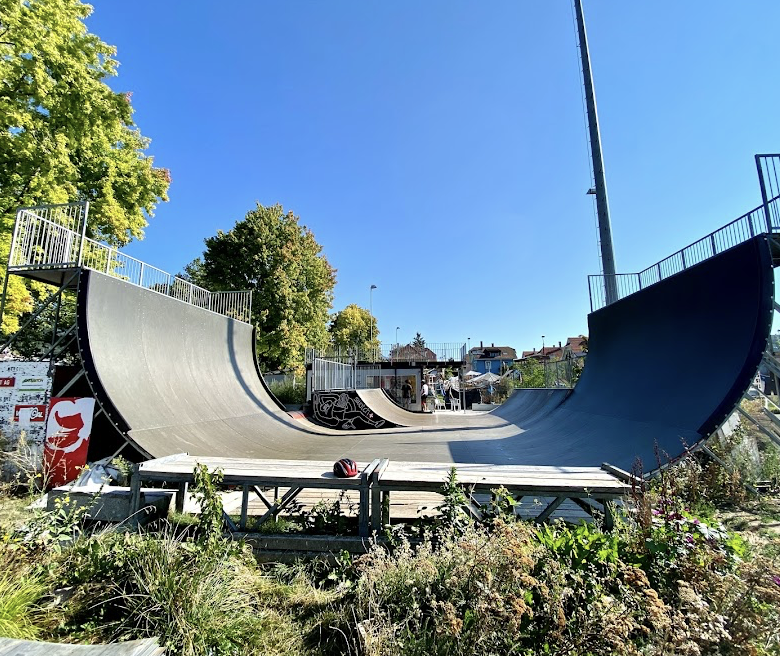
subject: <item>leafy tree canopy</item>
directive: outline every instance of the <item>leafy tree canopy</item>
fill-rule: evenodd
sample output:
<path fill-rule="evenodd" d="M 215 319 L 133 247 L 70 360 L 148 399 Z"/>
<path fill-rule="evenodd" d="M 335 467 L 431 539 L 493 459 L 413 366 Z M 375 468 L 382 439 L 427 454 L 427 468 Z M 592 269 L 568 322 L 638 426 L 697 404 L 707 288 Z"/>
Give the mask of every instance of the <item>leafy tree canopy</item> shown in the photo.
<path fill-rule="evenodd" d="M 412 346 L 418 348 L 424 348 L 426 345 L 426 340 L 422 337 L 421 333 L 417 332 L 412 342 Z"/>
<path fill-rule="evenodd" d="M 371 316 L 370 312 L 354 304 L 350 304 L 341 311 L 334 314 L 329 329 L 333 346 L 344 351 L 356 348 L 361 352 L 365 353 L 379 348 L 379 333 L 376 318 Z"/>
<path fill-rule="evenodd" d="M 545 373 L 543 364 L 534 358 L 529 358 L 513 363 L 512 368 L 520 372 L 520 377 L 517 383 L 517 387 L 528 388 L 541 388 L 545 387 Z"/>
<path fill-rule="evenodd" d="M 92 9 L 78 0 L 0 0 L 0 261 L 6 263 L 15 209 L 20 206 L 87 200 L 91 201 L 89 236 L 119 246 L 140 237 L 158 202 L 166 200 L 171 175 L 164 169 L 154 168 L 152 158 L 144 154 L 150 143 L 132 123 L 131 93 L 115 93 L 105 82 L 116 73 L 115 49 L 87 31 L 84 21 Z M 10 295 L 2 329 L 9 333 L 18 328 L 18 314 L 30 310 L 32 301 L 22 282 L 13 278 L 9 282 Z"/>
<path fill-rule="evenodd" d="M 186 274 L 194 282 L 212 290 L 253 290 L 252 318 L 257 330 L 257 354 L 264 368 L 303 368 L 306 346 L 322 348 L 328 343 L 328 316 L 332 305 L 335 274 L 310 230 L 299 224 L 299 217 L 277 205 L 266 207 L 259 204 L 228 232 L 218 231 L 217 236 L 206 238 L 206 252 L 186 267 Z"/>

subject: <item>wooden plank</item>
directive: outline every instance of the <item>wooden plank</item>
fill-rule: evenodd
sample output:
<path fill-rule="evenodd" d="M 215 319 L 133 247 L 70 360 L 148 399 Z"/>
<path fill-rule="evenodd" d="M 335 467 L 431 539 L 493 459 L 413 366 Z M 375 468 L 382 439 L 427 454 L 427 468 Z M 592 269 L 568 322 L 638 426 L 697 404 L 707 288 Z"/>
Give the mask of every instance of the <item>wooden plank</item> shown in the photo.
<path fill-rule="evenodd" d="M 625 483 L 617 479 L 612 475 L 597 468 L 591 468 L 586 471 L 564 473 L 556 471 L 549 472 L 527 471 L 502 466 L 486 467 L 481 465 L 481 468 L 457 472 L 458 481 L 463 484 L 506 481 L 513 484 L 519 482 L 560 481 L 569 483 L 576 480 L 579 486 L 586 483 L 597 484 L 603 486 L 626 487 Z M 384 472 L 381 479 L 382 484 L 412 482 L 443 482 L 449 474 L 450 469 L 443 466 L 436 468 L 430 467 L 418 468 L 401 467 L 394 460 Z"/>
<path fill-rule="evenodd" d="M 638 477 L 624 470 L 605 462 L 601 464 L 601 469 L 611 474 L 620 480 L 626 483 L 639 486 L 643 489 L 646 483 L 644 479 Z"/>
<path fill-rule="evenodd" d="M 64 643 L 56 643 L 21 640 L 0 637 L 0 655 L 5 656 L 141 656 L 150 656 L 164 653 L 164 649 L 160 648 L 156 638 L 152 638 L 104 645 L 80 645 Z"/>
<path fill-rule="evenodd" d="M 379 463 L 376 465 L 371 474 L 370 485 L 370 522 L 371 530 L 378 532 L 381 530 L 382 520 L 382 505 L 381 493 L 378 487 L 378 482 L 389 464 L 389 459 L 381 459 Z"/>
<path fill-rule="evenodd" d="M 505 481 L 511 484 L 521 484 L 527 481 L 530 484 L 537 484 L 545 482 L 551 482 L 557 484 L 574 484 L 581 485 L 588 484 L 621 488 L 629 488 L 627 484 L 607 474 L 574 474 L 560 475 L 526 474 L 498 470 L 477 475 L 458 476 L 457 481 L 461 484 L 466 485 L 500 481 Z M 401 473 L 390 470 L 384 473 L 381 479 L 381 483 L 430 482 L 444 483 L 449 472 L 407 472 Z"/>
<path fill-rule="evenodd" d="M 528 495 L 543 496 L 555 496 L 559 495 L 584 497 L 603 496 L 615 498 L 624 497 L 629 491 L 625 489 L 612 487 L 603 487 L 590 485 L 582 486 L 524 485 L 512 485 L 504 483 L 491 482 L 462 486 L 465 488 L 480 492 L 489 492 L 503 486 L 512 493 L 524 496 Z M 378 486 L 381 490 L 402 490 L 426 492 L 441 492 L 442 485 L 424 482 L 391 483 L 389 484 L 383 483 Z"/>

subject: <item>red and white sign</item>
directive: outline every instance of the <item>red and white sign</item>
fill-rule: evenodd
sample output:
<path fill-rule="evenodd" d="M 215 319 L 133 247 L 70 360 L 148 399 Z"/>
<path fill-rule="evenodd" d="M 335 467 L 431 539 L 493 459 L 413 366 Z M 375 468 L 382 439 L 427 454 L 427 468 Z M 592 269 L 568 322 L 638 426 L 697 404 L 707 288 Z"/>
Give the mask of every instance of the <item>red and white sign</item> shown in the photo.
<path fill-rule="evenodd" d="M 50 402 L 44 448 L 44 464 L 52 486 L 62 485 L 75 479 L 87 461 L 87 453 L 92 424 L 95 402 L 94 398 L 52 398 Z"/>
<path fill-rule="evenodd" d="M 44 422 L 45 420 L 46 406 L 42 404 L 15 404 L 14 409 L 13 422 Z"/>
<path fill-rule="evenodd" d="M 5 387 L 9 387 L 13 388 L 15 385 L 15 377 L 0 377 L 0 388 Z"/>

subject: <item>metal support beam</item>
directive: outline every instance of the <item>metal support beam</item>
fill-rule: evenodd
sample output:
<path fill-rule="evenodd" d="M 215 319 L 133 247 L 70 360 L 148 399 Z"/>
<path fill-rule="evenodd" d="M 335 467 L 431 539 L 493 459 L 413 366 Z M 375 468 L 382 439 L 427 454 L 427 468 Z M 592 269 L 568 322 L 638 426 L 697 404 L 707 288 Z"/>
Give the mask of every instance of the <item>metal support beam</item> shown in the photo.
<path fill-rule="evenodd" d="M 565 500 L 567 498 L 563 496 L 558 496 L 539 514 L 535 520 L 536 523 L 542 523 L 548 519 L 558 508 Z"/>
<path fill-rule="evenodd" d="M 52 293 L 30 317 L 25 322 L 13 336 L 0 346 L 0 353 L 11 347 L 16 340 L 18 336 L 24 332 L 28 326 L 32 324 L 55 299 L 59 300 L 62 293 L 74 279 L 78 276 L 79 272 L 77 270 L 72 276 L 59 287 L 57 291 Z"/>
<path fill-rule="evenodd" d="M 772 441 L 776 446 L 780 447 L 780 438 L 771 431 L 762 425 L 753 417 L 738 405 L 737 410 L 740 414 L 750 421 L 755 427 Z"/>
<path fill-rule="evenodd" d="M 709 457 L 715 462 L 731 473 L 734 471 L 734 468 L 720 458 L 705 444 L 701 446 L 701 450 Z M 758 491 L 754 487 L 743 481 L 742 484 L 747 490 L 753 494 L 758 494 Z"/>
<path fill-rule="evenodd" d="M 58 396 L 64 396 L 67 391 L 85 374 L 83 367 L 58 393 Z"/>

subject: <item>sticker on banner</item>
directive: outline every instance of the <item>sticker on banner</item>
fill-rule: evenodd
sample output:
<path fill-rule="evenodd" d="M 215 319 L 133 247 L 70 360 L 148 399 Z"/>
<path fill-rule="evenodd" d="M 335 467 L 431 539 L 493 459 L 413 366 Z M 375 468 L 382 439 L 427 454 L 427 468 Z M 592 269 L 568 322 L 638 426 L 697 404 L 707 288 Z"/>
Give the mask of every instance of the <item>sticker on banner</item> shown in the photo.
<path fill-rule="evenodd" d="M 45 418 L 46 405 L 42 404 L 17 404 L 14 408 L 14 413 L 13 420 L 16 422 L 26 423 L 35 422 L 43 422 Z"/>
<path fill-rule="evenodd" d="M 19 386 L 19 390 L 31 392 L 45 392 L 47 385 L 46 379 L 43 377 L 29 377 L 27 378 L 23 378 Z"/>
<path fill-rule="evenodd" d="M 68 453 L 78 450 L 90 436 L 95 402 L 94 398 L 61 399 L 50 406 L 46 437 L 46 449 Z"/>

